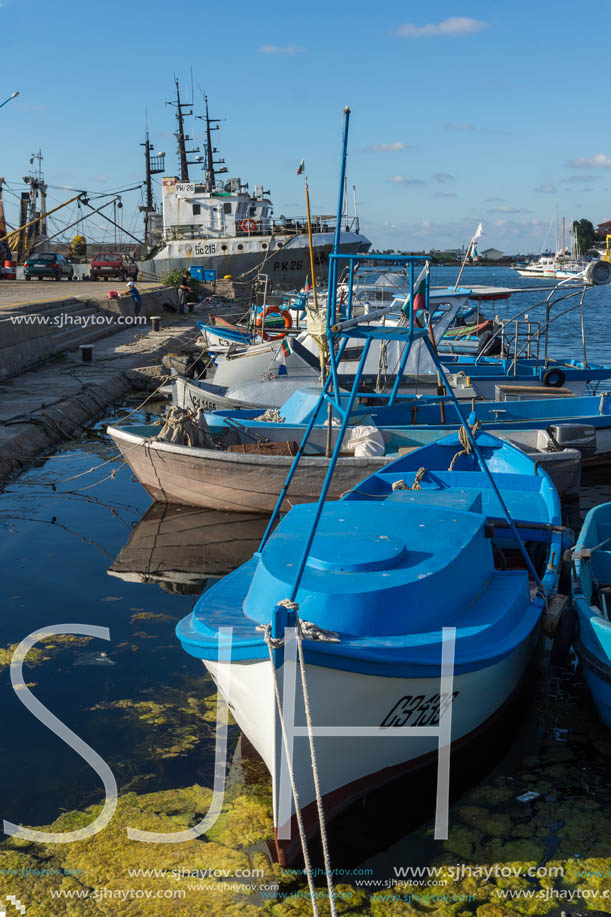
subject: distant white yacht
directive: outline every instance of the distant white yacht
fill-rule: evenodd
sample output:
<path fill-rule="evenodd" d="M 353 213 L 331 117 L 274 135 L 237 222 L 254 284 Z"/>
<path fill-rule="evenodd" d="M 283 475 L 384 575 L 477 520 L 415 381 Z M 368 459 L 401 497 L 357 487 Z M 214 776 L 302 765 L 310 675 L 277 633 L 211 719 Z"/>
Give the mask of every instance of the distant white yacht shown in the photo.
<path fill-rule="evenodd" d="M 538 259 L 524 266 L 516 266 L 516 270 L 521 276 L 548 279 L 573 279 L 583 282 L 599 284 L 608 282 L 611 277 L 611 262 L 601 259 L 581 259 L 571 258 L 559 254 L 542 256 Z"/>

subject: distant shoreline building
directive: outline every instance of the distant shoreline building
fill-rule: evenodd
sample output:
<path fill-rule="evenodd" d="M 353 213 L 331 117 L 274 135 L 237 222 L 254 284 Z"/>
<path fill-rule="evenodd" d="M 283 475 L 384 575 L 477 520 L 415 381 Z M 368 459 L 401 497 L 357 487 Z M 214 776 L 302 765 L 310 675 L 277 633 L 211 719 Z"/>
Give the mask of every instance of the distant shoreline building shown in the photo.
<path fill-rule="evenodd" d="M 504 257 L 504 253 L 496 248 L 489 248 L 478 253 L 478 260 L 483 261 L 501 261 Z"/>

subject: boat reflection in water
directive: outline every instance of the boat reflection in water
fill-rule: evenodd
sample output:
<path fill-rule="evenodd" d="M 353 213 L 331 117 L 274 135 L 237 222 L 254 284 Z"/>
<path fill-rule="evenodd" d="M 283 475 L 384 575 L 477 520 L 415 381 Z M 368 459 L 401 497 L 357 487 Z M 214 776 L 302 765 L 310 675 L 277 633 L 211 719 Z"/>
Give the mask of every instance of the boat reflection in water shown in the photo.
<path fill-rule="evenodd" d="M 224 576 L 251 557 L 256 550 L 264 532 L 268 519 L 265 515 L 233 513 L 206 510 L 185 506 L 154 503 L 147 511 L 107 572 L 127 582 L 157 583 L 167 592 L 186 594 L 199 594 L 208 579 Z"/>

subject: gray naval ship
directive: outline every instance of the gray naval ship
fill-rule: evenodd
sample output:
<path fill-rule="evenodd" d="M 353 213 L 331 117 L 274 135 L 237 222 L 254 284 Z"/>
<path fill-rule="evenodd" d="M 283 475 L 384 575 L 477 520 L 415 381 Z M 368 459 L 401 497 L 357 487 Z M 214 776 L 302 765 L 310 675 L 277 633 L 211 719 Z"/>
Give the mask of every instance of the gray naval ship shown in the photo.
<path fill-rule="evenodd" d="M 212 131 L 218 128 L 218 119 L 209 119 L 206 99 L 204 161 L 202 180 L 188 180 L 184 132 L 180 118 L 177 136 L 182 168 L 182 178 L 162 177 L 162 223 L 155 255 L 145 266 L 161 278 L 173 269 L 199 267 L 204 271 L 215 271 L 217 280 L 229 275 L 234 280 L 252 280 L 257 273 L 266 275 L 274 289 L 294 289 L 302 286 L 310 272 L 309 248 L 306 217 L 275 216 L 272 201 L 262 185 L 255 185 L 253 194 L 240 178 L 221 179 L 227 168 L 219 165 L 223 160 L 213 158 L 217 151 L 212 144 Z M 315 268 L 318 276 L 326 277 L 329 254 L 332 250 L 337 217 L 326 215 L 311 216 Z M 340 250 L 347 253 L 368 251 L 372 242 L 360 233 L 358 216 L 345 216 L 341 219 Z M 178 99 L 178 115 L 182 113 L 182 103 Z"/>

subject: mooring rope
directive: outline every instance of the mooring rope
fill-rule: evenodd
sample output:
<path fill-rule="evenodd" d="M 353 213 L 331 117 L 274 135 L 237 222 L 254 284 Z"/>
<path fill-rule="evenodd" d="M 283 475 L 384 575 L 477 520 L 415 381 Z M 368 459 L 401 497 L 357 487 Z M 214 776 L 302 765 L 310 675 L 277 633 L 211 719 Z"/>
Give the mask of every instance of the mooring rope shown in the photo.
<path fill-rule="evenodd" d="M 453 471 L 455 464 L 460 456 L 474 453 L 473 452 L 473 447 L 467 431 L 463 425 L 459 426 L 458 434 L 459 442 L 463 448 L 455 454 L 447 471 Z M 472 435 L 475 436 L 481 424 L 479 419 L 477 419 L 472 427 L 470 427 Z"/>
<path fill-rule="evenodd" d="M 282 737 L 284 750 L 286 757 L 292 794 L 295 806 L 296 817 L 311 900 L 314 917 L 319 917 L 318 905 L 315 886 L 313 880 L 313 873 L 305 831 L 302 818 L 298 792 L 291 760 L 282 707 L 273 650 L 278 647 L 278 641 L 271 637 L 271 625 L 265 625 L 265 638 L 268 648 L 272 672 L 275 697 Z"/>

